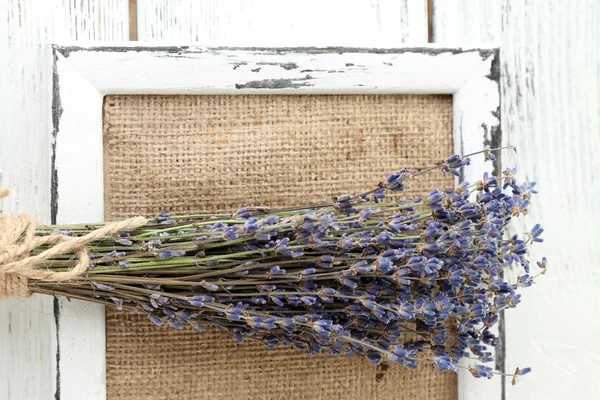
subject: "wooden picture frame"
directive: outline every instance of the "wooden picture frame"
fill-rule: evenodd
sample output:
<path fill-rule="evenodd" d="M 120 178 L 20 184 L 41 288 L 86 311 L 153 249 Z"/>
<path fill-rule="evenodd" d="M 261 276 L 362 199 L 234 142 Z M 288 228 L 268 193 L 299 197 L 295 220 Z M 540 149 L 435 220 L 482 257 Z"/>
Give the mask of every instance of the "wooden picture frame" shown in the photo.
<path fill-rule="evenodd" d="M 153 46 L 138 43 L 104 46 L 96 44 L 88 46 L 53 45 L 52 132 L 52 223 L 71 223 L 103 220 L 104 211 L 103 183 L 102 116 L 103 96 L 111 94 L 405 94 L 453 94 L 453 133 L 456 152 L 464 154 L 480 150 L 486 145 L 498 146 L 501 142 L 499 77 L 499 52 L 497 48 L 448 48 L 436 46 L 406 47 L 390 49 L 337 48 L 209 48 L 193 46 Z M 104 399 L 106 394 L 105 359 L 105 323 L 103 306 L 76 301 L 58 300 L 54 308 L 58 339 L 57 364 L 57 389 L 63 398 Z M 502 395 L 502 378 L 486 383 L 460 371 L 459 376 L 459 399 L 500 399 Z M 475 159 L 461 179 L 472 180 L 484 172 L 482 157 Z M 503 349 L 499 348 L 496 368 L 503 370 Z"/>

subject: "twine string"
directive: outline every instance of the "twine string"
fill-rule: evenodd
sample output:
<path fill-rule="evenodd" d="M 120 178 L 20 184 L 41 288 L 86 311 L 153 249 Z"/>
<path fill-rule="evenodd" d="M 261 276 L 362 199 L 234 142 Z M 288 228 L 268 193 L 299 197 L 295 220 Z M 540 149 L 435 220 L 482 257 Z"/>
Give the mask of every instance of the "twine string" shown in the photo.
<path fill-rule="evenodd" d="M 90 263 L 88 250 L 85 245 L 90 242 L 124 231 L 135 229 L 146 224 L 147 220 L 142 217 L 136 217 L 107 224 L 85 235 L 77 237 L 54 234 L 43 236 L 35 236 L 37 223 L 25 213 L 15 216 L 0 214 L 0 299 L 8 297 L 27 297 L 31 295 L 28 286 L 28 280 L 32 279 L 47 282 L 62 282 L 76 279 L 85 273 Z M 38 268 L 41 262 L 66 254 L 75 254 L 77 261 L 76 265 L 70 270 L 60 272 Z M 44 245 L 51 245 L 48 249 L 34 256 L 28 255 L 33 249 Z M 9 192 L 7 188 L 0 188 L 0 199 L 6 197 Z"/>

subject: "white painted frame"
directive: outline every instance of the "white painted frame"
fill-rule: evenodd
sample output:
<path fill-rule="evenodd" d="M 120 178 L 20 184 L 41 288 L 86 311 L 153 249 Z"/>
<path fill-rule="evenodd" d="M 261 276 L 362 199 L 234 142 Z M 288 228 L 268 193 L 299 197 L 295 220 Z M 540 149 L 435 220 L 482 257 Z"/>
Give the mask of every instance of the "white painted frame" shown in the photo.
<path fill-rule="evenodd" d="M 453 94 L 454 140 L 456 152 L 464 154 L 479 150 L 486 144 L 501 144 L 499 78 L 499 53 L 497 48 L 448 48 L 431 45 L 390 49 L 337 48 L 209 48 L 193 46 L 156 46 L 137 43 L 105 46 L 98 45 L 78 46 L 53 45 L 54 65 L 52 115 L 52 221 L 59 223 L 102 221 L 104 212 L 103 181 L 102 114 L 103 96 L 111 94 L 427 94 Z M 57 377 L 58 392 L 62 398 L 104 399 L 106 395 L 105 360 L 105 319 L 103 306 L 75 301 L 57 300 L 54 308 L 58 336 Z M 460 372 L 459 377 L 459 399 L 501 399 L 500 378 L 490 382 L 482 382 Z M 484 170 L 483 159 L 477 157 L 466 171 L 466 180 L 480 176 Z M 503 350 L 499 348 L 497 368 L 503 370 Z"/>

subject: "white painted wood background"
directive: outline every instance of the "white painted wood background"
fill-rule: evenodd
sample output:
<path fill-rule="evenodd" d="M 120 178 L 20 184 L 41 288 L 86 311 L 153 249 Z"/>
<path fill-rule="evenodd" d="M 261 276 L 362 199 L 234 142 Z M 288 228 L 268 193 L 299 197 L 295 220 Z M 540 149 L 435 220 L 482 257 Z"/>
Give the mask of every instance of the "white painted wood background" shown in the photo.
<path fill-rule="evenodd" d="M 506 314 L 506 367 L 531 365 L 535 371 L 516 386 L 504 385 L 505 399 L 596 399 L 600 378 L 600 300 L 596 294 L 600 288 L 600 247 L 595 243 L 600 212 L 594 202 L 600 195 L 597 179 L 600 163 L 596 155 L 600 150 L 600 2 L 593 0 L 432 0 L 432 41 L 448 45 L 494 43 L 502 45 L 502 121 L 505 141 L 519 147 L 519 158 L 504 158 L 505 166 L 516 165 L 526 178 L 538 180 L 540 192 L 528 220 L 544 222 L 546 243 L 534 250 L 533 259 L 546 254 L 550 261 L 549 273 L 534 287 L 523 292 L 523 304 Z M 0 0 L 0 159 L 0 186 L 12 187 L 12 195 L 0 204 L 0 208 L 9 213 L 27 212 L 44 222 L 50 222 L 50 93 L 52 76 L 50 43 L 74 40 L 127 40 L 129 36 L 128 0 Z M 427 9 L 425 0 L 289 0 L 237 0 L 233 1 L 203 0 L 137 0 L 138 39 L 174 44 L 197 42 L 204 45 L 275 46 L 347 46 L 386 47 L 427 42 Z M 0 399 L 71 399 L 67 389 L 56 390 L 56 323 L 53 309 L 69 306 L 38 295 L 26 300 L 6 300 L 0 303 Z M 59 320 L 61 336 L 74 334 L 78 325 L 74 316 L 64 309 Z M 81 351 L 61 339 L 61 366 Z"/>
<path fill-rule="evenodd" d="M 514 387 L 505 386 L 506 399 L 594 399 L 599 397 L 600 383 L 600 280 L 599 211 L 593 200 L 599 198 L 600 146 L 600 4 L 597 0 L 475 1 L 452 1 L 438 0 L 433 15 L 433 40 L 442 43 L 469 43 L 483 39 L 501 42 L 502 102 L 503 139 L 518 147 L 518 158 L 505 159 L 504 165 L 516 165 L 523 175 L 538 182 L 539 192 L 527 222 L 541 221 L 545 228 L 545 242 L 532 248 L 532 259 L 547 255 L 549 262 L 548 273 L 533 287 L 523 291 L 522 304 L 506 313 L 506 368 L 529 365 L 534 371 Z"/>

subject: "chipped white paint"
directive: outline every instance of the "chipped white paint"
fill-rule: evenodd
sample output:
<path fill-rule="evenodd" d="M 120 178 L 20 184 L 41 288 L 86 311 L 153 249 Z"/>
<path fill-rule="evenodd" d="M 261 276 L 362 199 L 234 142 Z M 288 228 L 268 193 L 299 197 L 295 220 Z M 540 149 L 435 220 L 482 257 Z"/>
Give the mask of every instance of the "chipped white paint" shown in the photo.
<path fill-rule="evenodd" d="M 458 92 L 453 97 L 454 143 L 457 154 L 468 154 L 479 151 L 483 148 L 485 143 L 493 143 L 495 137 L 491 134 L 499 130 L 500 121 L 496 112 L 500 106 L 500 95 L 498 82 L 480 76 L 472 79 Z M 474 379 L 466 369 L 460 369 L 458 375 L 459 396 L 460 400 L 475 399 L 495 400 L 500 398 L 500 379 L 490 382 Z M 484 172 L 491 171 L 491 163 L 485 163 L 483 157 L 472 157 L 471 165 L 464 169 L 464 181 L 473 182 L 480 179 Z M 468 113 L 460 105 L 465 102 L 469 104 Z M 459 364 L 466 368 L 470 363 L 464 359 Z"/>
<path fill-rule="evenodd" d="M 56 116 L 57 122 L 68 131 L 77 132 L 71 137 L 65 138 L 68 144 L 59 148 L 58 135 L 53 141 L 56 146 L 55 168 L 58 172 L 68 170 L 82 179 L 76 184 L 66 181 L 66 185 L 72 185 L 66 200 L 75 201 L 69 214 L 56 215 L 56 223 L 70 223 L 86 221 L 102 221 L 104 211 L 95 207 L 91 198 L 102 195 L 101 187 L 91 183 L 96 181 L 94 176 L 87 176 L 88 171 L 80 167 L 91 157 L 98 161 L 98 168 L 102 167 L 102 136 L 88 133 L 102 131 L 102 95 L 83 77 L 74 69 L 66 65 L 63 69 L 56 71 L 63 92 L 73 93 L 75 96 L 65 96 L 58 105 L 62 110 L 60 119 Z M 105 314 L 103 306 L 80 301 L 63 301 L 60 310 L 59 342 L 60 348 L 61 398 L 68 399 L 73 398 L 96 399 L 105 397 L 106 380 L 105 375 Z M 80 382 L 80 373 L 85 376 L 85 385 Z M 59 79 L 68 75 L 68 79 Z M 53 128 L 59 129 L 58 125 Z"/>
<path fill-rule="evenodd" d="M 506 381 L 504 400 L 547 399 L 552 400 L 597 398 L 600 379 L 600 343 L 597 338 L 600 331 L 600 301 L 597 294 L 600 288 L 600 274 L 597 265 L 600 254 L 597 223 L 600 219 L 600 212 L 594 201 L 600 196 L 600 187 L 596 180 L 600 165 L 600 67 L 600 2 L 593 0 L 585 0 L 577 2 L 536 0 L 526 2 L 505 0 L 490 2 L 467 0 L 435 0 L 434 5 L 434 40 L 439 43 L 469 44 L 472 40 L 502 42 L 501 63 L 502 128 L 504 142 L 516 145 L 519 151 L 517 158 L 507 153 L 502 160 L 503 167 L 516 166 L 524 178 L 537 181 L 539 193 L 527 218 L 512 229 L 520 232 L 540 221 L 545 228 L 545 242 L 532 248 L 531 260 L 537 260 L 545 254 L 549 260 L 549 271 L 535 286 L 523 291 L 523 303 L 506 313 L 506 370 L 511 373 L 516 366 L 531 366 L 534 370 L 513 387 Z M 460 385 L 460 399 L 500 399 L 484 389 L 491 383 L 471 380 Z"/>
<path fill-rule="evenodd" d="M 0 119 L 2 126 L 0 133 L 0 169 L 2 173 L 1 185 L 11 187 L 11 196 L 2 201 L 2 211 L 15 214 L 25 211 L 43 223 L 50 222 L 50 138 L 51 126 L 50 109 L 52 78 L 52 57 L 51 42 L 69 40 L 126 40 L 128 30 L 127 2 L 122 0 L 0 0 L 0 102 Z M 54 399 L 57 392 L 57 334 L 52 297 L 35 295 L 28 299 L 13 299 L 0 302 L 0 399 L 14 400 L 33 399 Z M 92 315 L 96 331 L 100 328 L 102 310 L 98 309 L 73 323 L 71 309 L 79 307 L 74 303 L 60 301 L 57 305 L 68 318 L 63 320 L 59 315 L 61 351 L 60 366 L 61 374 L 60 393 L 62 399 L 82 399 L 78 391 L 96 390 L 100 399 L 104 391 L 104 365 L 100 364 L 91 369 L 71 366 L 78 355 L 95 357 L 99 350 L 104 354 L 103 342 L 87 336 L 83 328 Z"/>
<path fill-rule="evenodd" d="M 314 46 L 394 47 L 404 43 L 427 43 L 427 12 L 425 0 L 295 0 L 291 1 L 271 0 L 220 0 L 138 0 L 138 40 L 143 41 L 158 41 L 176 44 L 197 42 L 204 45 L 231 46 L 268 46 L 273 47 Z"/>
<path fill-rule="evenodd" d="M 473 77 L 489 73 L 493 52 L 488 49 L 454 49 L 448 50 L 434 46 L 393 49 L 382 51 L 347 48 L 279 49 L 242 49 L 191 47 L 186 46 L 166 48 L 157 50 L 125 44 L 98 51 L 94 47 L 84 48 L 61 46 L 58 52 L 62 65 L 69 65 L 102 93 L 181 93 L 185 94 L 260 93 L 301 94 L 336 93 L 454 93 Z"/>

